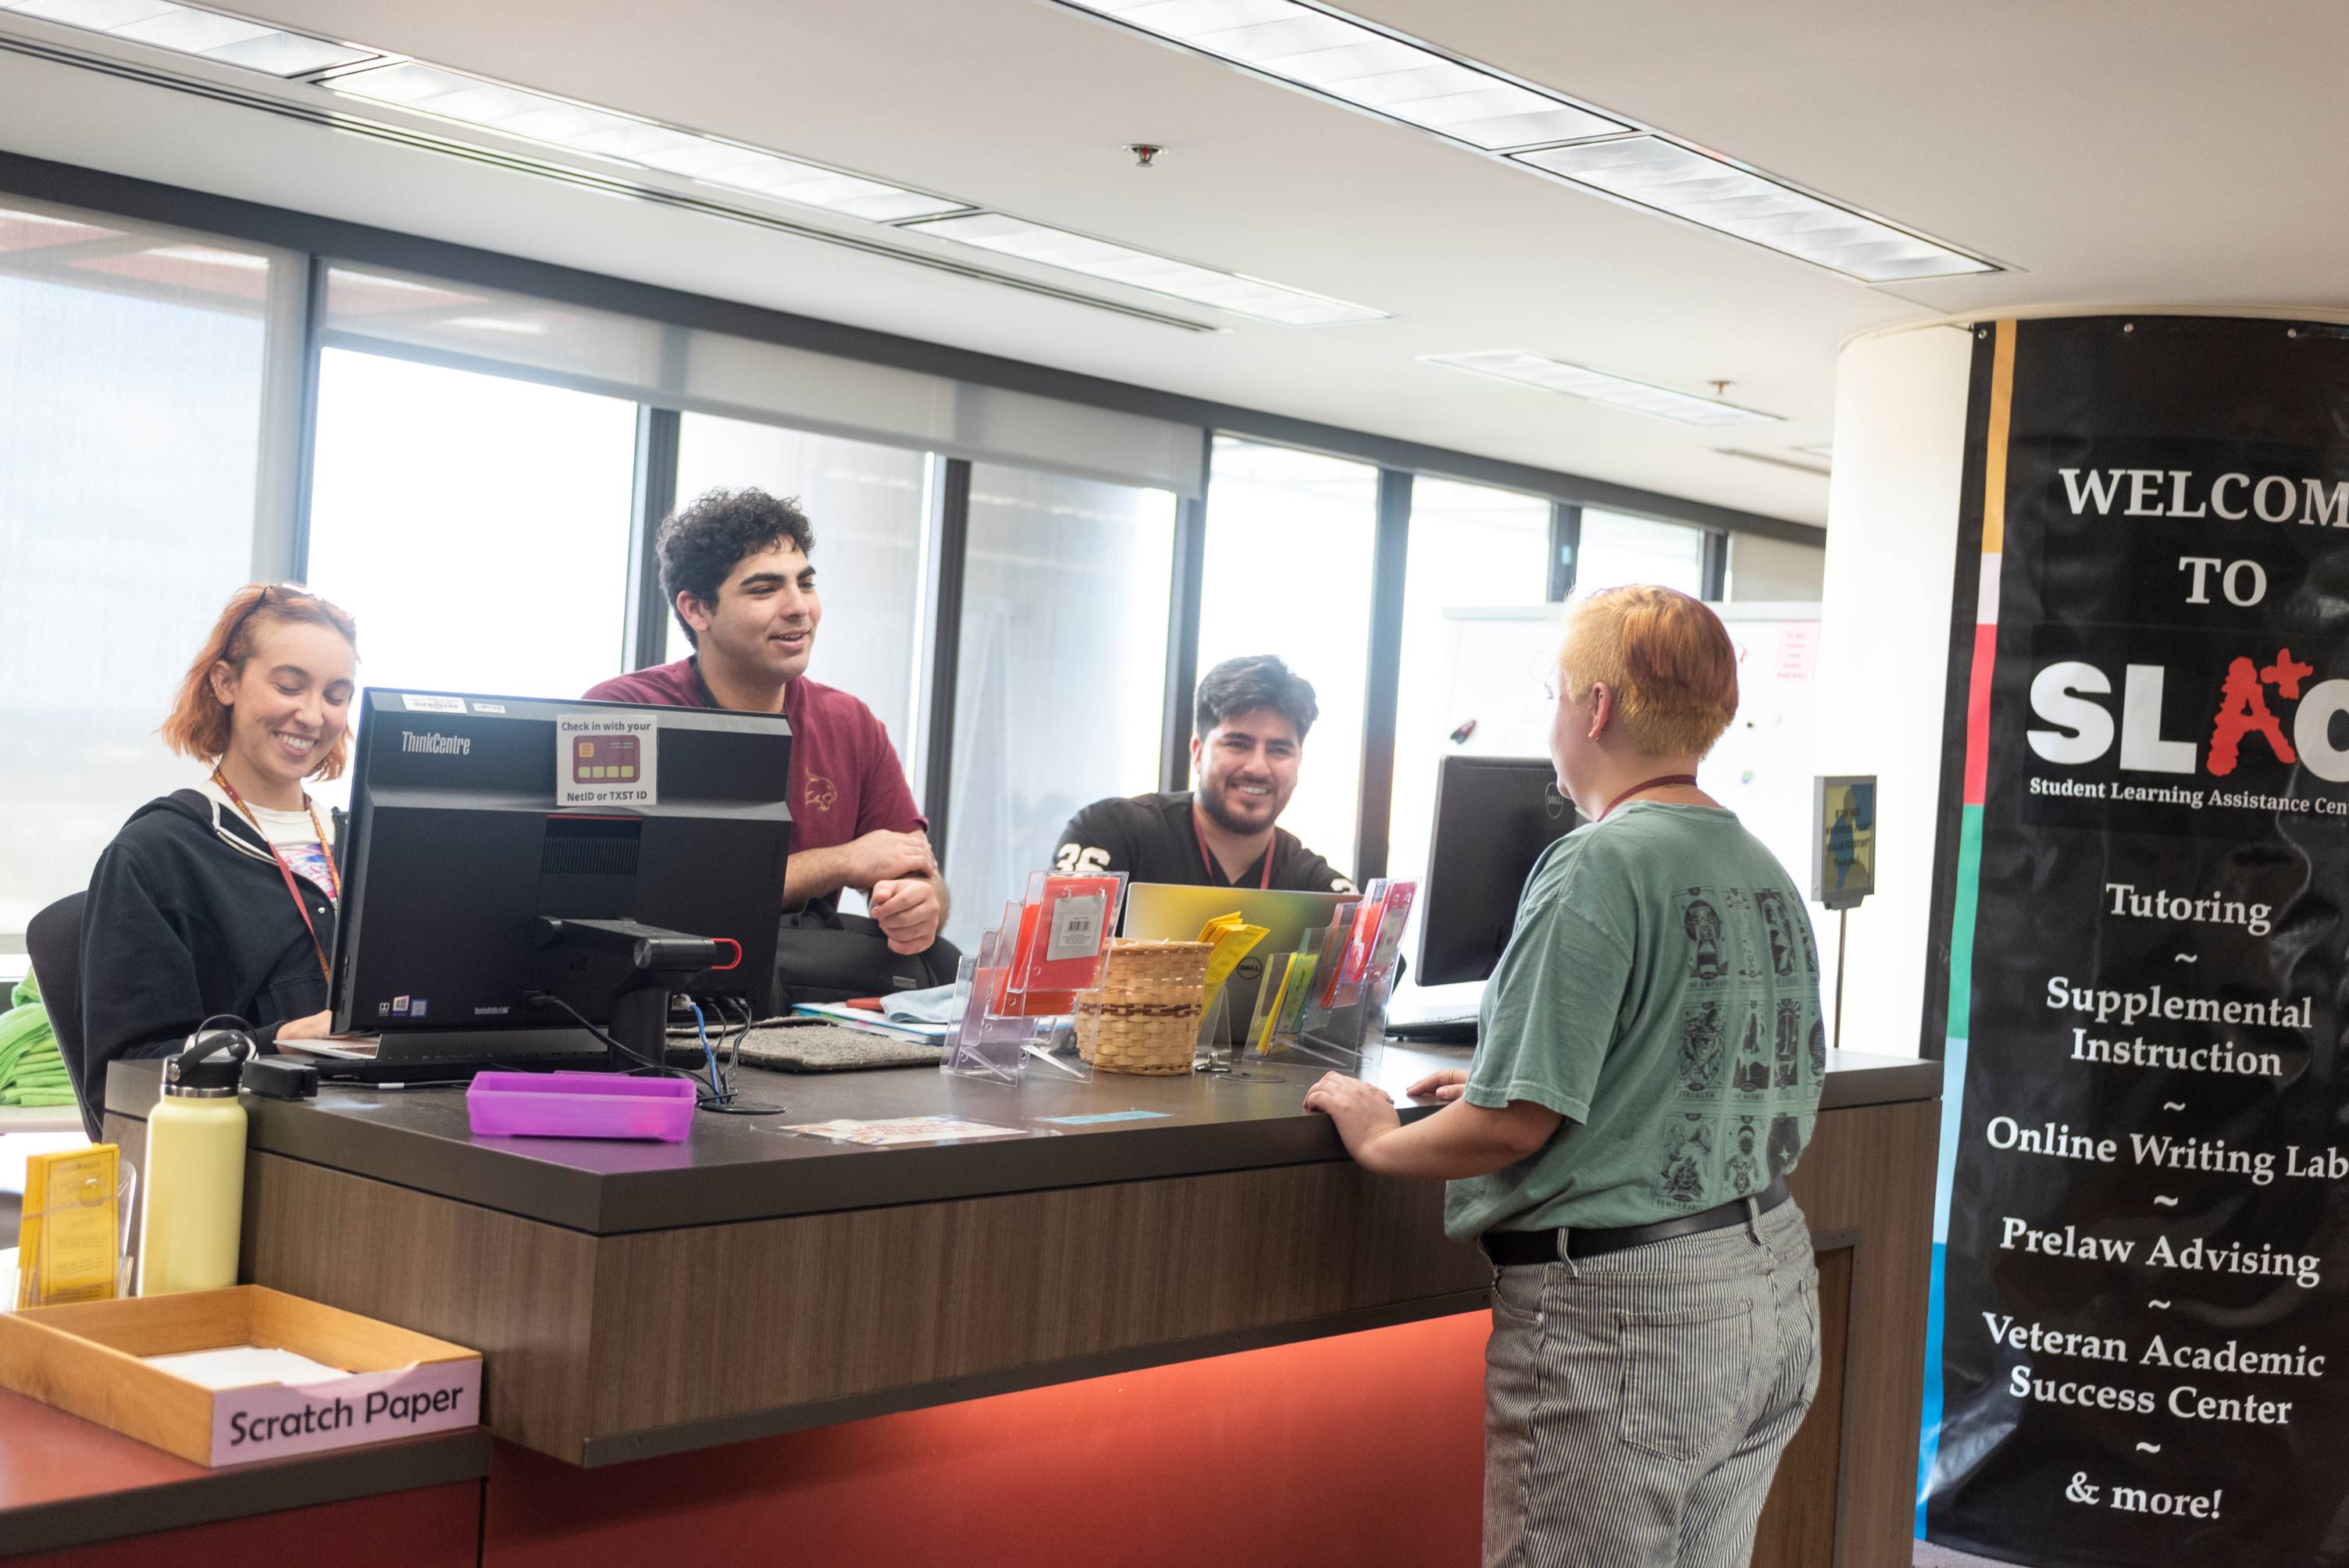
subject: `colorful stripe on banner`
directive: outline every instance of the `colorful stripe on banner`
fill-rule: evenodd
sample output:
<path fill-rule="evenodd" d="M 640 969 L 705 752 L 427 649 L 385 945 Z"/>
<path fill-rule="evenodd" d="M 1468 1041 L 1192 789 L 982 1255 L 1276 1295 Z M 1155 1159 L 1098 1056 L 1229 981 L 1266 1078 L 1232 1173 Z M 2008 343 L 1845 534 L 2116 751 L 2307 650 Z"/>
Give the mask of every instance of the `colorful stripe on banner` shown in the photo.
<path fill-rule="evenodd" d="M 1967 803 L 1961 812 L 1951 933 L 1946 1034 L 1956 1040 L 1969 1038 L 1971 977 L 1971 951 L 1975 932 L 1979 874 L 1982 850 L 1983 810 L 1980 804 Z"/>
<path fill-rule="evenodd" d="M 1982 500 L 1983 521 L 1982 552 L 1986 557 L 2002 553 L 2016 323 L 2011 319 L 1994 323 L 1992 372 L 1986 434 L 1985 480 Z"/>
<path fill-rule="evenodd" d="M 1969 810 L 1978 810 L 1985 802 L 1991 693 L 1997 629 L 1994 623 L 1976 625 L 1969 682 L 1966 739 L 1962 802 Z"/>
<path fill-rule="evenodd" d="M 1944 1260 L 1971 1024 L 1971 967 L 1982 857 L 1990 731 L 1990 708 L 2002 566 L 2005 500 L 2017 324 L 2009 319 L 1993 324 L 1992 364 L 1984 453 L 1982 551 L 1973 645 L 1969 673 L 1962 800 L 1952 917 L 1944 1053 L 1943 1111 L 1934 1222 L 1925 1384 L 1922 1401 L 1914 1532 L 1920 1541 L 1927 1537 L 1926 1499 L 1939 1446 L 1943 1403 L 1941 1353 L 1945 1310 Z"/>

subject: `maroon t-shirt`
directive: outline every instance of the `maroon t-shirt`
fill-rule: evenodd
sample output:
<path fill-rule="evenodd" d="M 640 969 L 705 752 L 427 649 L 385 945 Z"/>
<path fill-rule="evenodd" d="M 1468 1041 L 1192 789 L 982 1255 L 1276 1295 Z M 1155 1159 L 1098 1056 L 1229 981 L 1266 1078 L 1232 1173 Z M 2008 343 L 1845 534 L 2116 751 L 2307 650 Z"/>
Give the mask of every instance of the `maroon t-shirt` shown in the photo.
<path fill-rule="evenodd" d="M 884 726 L 862 701 L 846 693 L 803 677 L 788 683 L 783 711 L 793 730 L 788 801 L 793 818 L 792 852 L 836 847 L 874 830 L 926 831 L 926 821 L 917 809 Z M 604 680 L 584 694 L 585 699 L 683 707 L 717 707 L 692 658 Z"/>

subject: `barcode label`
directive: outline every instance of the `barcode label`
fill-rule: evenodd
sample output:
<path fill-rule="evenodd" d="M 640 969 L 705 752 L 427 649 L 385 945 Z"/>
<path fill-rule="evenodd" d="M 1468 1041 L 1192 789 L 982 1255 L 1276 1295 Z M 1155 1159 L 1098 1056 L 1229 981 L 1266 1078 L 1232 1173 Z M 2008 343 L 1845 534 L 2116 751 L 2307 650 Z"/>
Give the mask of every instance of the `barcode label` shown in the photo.
<path fill-rule="evenodd" d="M 1086 958 L 1098 953 L 1106 913 L 1106 899 L 1096 893 L 1063 897 L 1053 904 L 1045 957 L 1048 963 Z"/>

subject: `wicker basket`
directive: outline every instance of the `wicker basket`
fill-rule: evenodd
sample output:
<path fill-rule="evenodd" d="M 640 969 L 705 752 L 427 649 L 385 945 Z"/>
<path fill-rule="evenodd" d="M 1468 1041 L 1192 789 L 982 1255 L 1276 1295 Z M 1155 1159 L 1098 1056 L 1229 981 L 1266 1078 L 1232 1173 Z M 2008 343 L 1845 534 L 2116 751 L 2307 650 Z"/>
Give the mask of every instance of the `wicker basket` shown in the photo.
<path fill-rule="evenodd" d="M 1204 998 L 1206 975 L 1214 944 L 1119 939 L 1112 942 L 1102 990 L 1078 996 L 1074 1023 L 1081 1057 L 1100 1071 L 1164 1075 L 1186 1074 L 1192 1069 Z"/>

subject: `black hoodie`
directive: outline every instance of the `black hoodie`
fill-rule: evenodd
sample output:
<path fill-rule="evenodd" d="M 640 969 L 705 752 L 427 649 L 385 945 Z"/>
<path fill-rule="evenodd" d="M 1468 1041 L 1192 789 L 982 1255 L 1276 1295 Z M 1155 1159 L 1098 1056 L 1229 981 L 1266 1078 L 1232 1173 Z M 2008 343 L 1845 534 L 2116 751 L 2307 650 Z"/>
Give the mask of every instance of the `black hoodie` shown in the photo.
<path fill-rule="evenodd" d="M 328 992 L 313 942 L 269 848 L 250 826 L 199 790 L 183 789 L 142 806 L 118 834 L 97 863 L 83 912 L 80 980 L 84 1038 L 81 1078 L 86 1105 L 103 1109 L 106 1064 L 121 1057 L 156 1057 L 173 1052 L 208 1016 L 232 1014 L 255 1026 L 257 1038 L 268 1044 L 279 1025 L 325 1008 Z M 319 943 L 331 956 L 336 912 L 326 893 L 296 875 Z"/>

